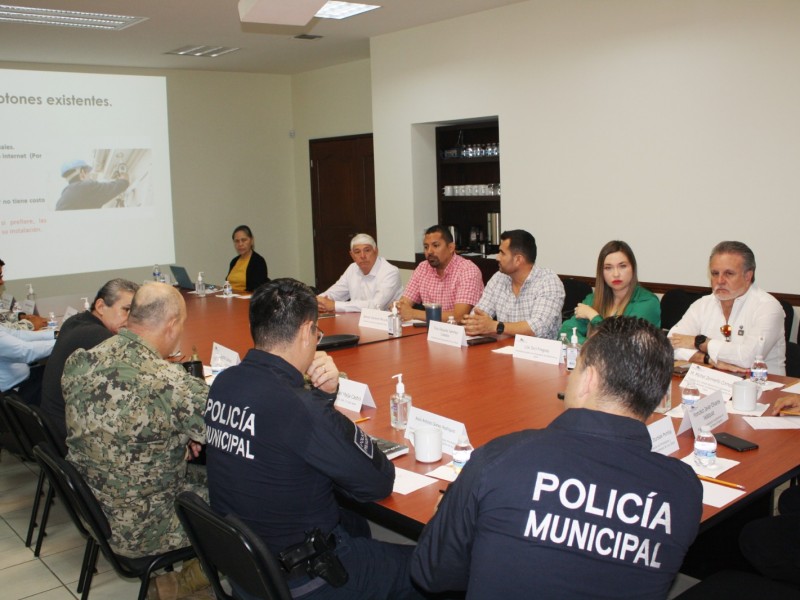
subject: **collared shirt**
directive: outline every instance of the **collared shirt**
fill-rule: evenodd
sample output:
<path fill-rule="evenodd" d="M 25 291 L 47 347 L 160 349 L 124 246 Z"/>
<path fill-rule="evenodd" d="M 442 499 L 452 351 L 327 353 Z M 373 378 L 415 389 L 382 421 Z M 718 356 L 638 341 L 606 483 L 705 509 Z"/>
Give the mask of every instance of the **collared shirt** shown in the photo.
<path fill-rule="evenodd" d="M 365 308 L 376 308 L 380 310 L 387 310 L 393 301 L 399 300 L 402 293 L 402 285 L 400 280 L 399 269 L 380 256 L 379 256 L 369 273 L 365 275 L 356 263 L 351 263 L 339 279 L 321 295 L 335 301 L 335 311 L 340 312 L 359 312 Z"/>
<path fill-rule="evenodd" d="M 0 391 L 4 392 L 18 385 L 29 377 L 30 371 L 28 364 L 49 356 L 55 343 L 53 330 L 31 331 L 27 329 L 20 329 L 0 325 Z"/>
<path fill-rule="evenodd" d="M 558 276 L 549 269 L 540 268 L 534 265 L 517 295 L 513 293 L 511 277 L 501 272 L 495 273 L 489 281 L 483 294 L 476 307 L 502 322 L 527 322 L 535 336 L 542 338 L 556 339 L 561 322 L 561 313 L 565 296 L 563 284 Z"/>
<path fill-rule="evenodd" d="M 467 304 L 474 307 L 479 301 L 484 288 L 481 273 L 477 266 L 471 261 L 454 254 L 446 268 L 443 276 L 439 277 L 437 270 L 424 261 L 418 265 L 407 285 L 403 295 L 415 303 L 440 303 L 444 311 L 454 310 L 455 304 Z"/>
<path fill-rule="evenodd" d="M 185 447 L 188 439 L 205 442 L 205 425 L 203 418 L 208 389 L 204 381 L 188 374 L 182 366 L 162 359 L 157 350 L 132 331 L 124 330 L 89 350 L 77 349 L 66 362 L 62 379 L 66 411 L 68 457 L 92 488 L 110 523 L 112 548 L 126 556 L 135 557 L 157 553 L 183 546 L 188 542 L 174 511 L 174 500 L 181 491 L 193 488 L 187 478 Z"/>
<path fill-rule="evenodd" d="M 786 347 L 784 325 L 785 313 L 776 298 L 752 284 L 746 293 L 735 299 L 728 323 L 731 328 L 730 341 L 726 341 L 721 329 L 726 323 L 720 302 L 714 294 L 707 295 L 694 302 L 676 325 L 670 330 L 669 334 L 704 335 L 709 338 L 707 353 L 714 362 L 721 361 L 748 369 L 753 363 L 757 354 L 762 354 L 771 374 L 784 375 Z M 688 360 L 696 353 L 694 349 L 677 348 L 674 353 L 677 360 Z M 764 340 L 762 348 L 760 339 L 763 335 Z"/>

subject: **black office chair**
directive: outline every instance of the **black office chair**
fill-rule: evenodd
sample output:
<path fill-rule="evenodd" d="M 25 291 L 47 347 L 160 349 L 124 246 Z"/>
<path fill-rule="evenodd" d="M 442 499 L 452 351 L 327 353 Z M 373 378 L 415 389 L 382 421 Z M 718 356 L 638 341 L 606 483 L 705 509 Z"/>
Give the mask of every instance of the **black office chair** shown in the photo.
<path fill-rule="evenodd" d="M 800 591 L 787 584 L 781 583 L 756 574 L 740 571 L 727 570 L 715 573 L 678 595 L 674 600 L 751 600 L 755 598 L 766 598 L 795 599 L 800 600 Z"/>
<path fill-rule="evenodd" d="M 18 395 L 12 391 L 0 392 L 0 448 L 4 449 L 24 461 L 30 459 L 22 442 L 19 437 L 19 428 L 9 415 L 7 414 L 6 399 L 10 397 L 18 398 Z"/>
<path fill-rule="evenodd" d="M 672 289 L 664 293 L 661 299 L 661 327 L 665 330 L 669 330 L 681 319 L 693 302 L 702 297 L 702 294 L 681 289 Z"/>
<path fill-rule="evenodd" d="M 562 321 L 570 318 L 573 316 L 576 305 L 584 300 L 587 295 L 592 292 L 592 286 L 585 282 L 572 278 L 564 278 L 562 281 L 565 291 L 565 299 L 562 308 Z"/>
<path fill-rule="evenodd" d="M 793 342 L 787 342 L 786 349 L 786 361 L 785 365 L 786 369 L 786 376 L 791 377 L 800 377 L 800 344 Z"/>
<path fill-rule="evenodd" d="M 18 397 L 10 397 L 5 400 L 10 419 L 15 422 L 19 429 L 19 435 L 31 460 L 36 460 L 32 450 L 38 443 L 45 442 L 52 444 L 54 448 L 59 448 L 51 428 L 47 421 L 46 417 L 39 407 L 25 403 Z M 51 505 L 53 501 L 55 491 L 52 485 L 49 485 L 39 526 L 39 531 L 33 556 L 39 557 Z M 26 548 L 31 545 L 33 532 L 37 524 L 36 520 L 45 478 L 44 470 L 40 469 L 34 502 L 25 542 Z M 59 455 L 63 456 L 60 450 Z"/>
<path fill-rule="evenodd" d="M 177 514 L 197 554 L 206 575 L 211 582 L 217 598 L 221 600 L 234 600 L 233 596 L 228 595 L 220 585 L 219 572 L 233 580 L 249 594 L 268 600 L 291 600 L 291 595 L 283 574 L 276 560 L 260 538 L 240 520 L 232 515 L 221 517 L 212 511 L 205 501 L 192 492 L 183 492 L 177 498 L 175 504 Z"/>
<path fill-rule="evenodd" d="M 145 600 L 151 575 L 158 570 L 195 557 L 195 552 L 190 546 L 160 554 L 136 558 L 125 557 L 114 552 L 109 543 L 112 533 L 109 523 L 92 491 L 75 468 L 57 453 L 53 446 L 47 443 L 40 443 L 34 449 L 34 455 L 61 499 L 80 533 L 88 539 L 84 559 L 85 567 L 78 583 L 78 591 L 82 593 L 82 600 L 87 600 L 98 556 L 99 549 L 116 572 L 124 577 L 141 579 L 138 600 Z"/>
<path fill-rule="evenodd" d="M 793 322 L 794 314 L 794 307 L 788 302 L 784 300 L 779 300 L 784 312 L 785 316 L 784 323 L 785 335 L 785 339 L 788 344 L 790 336 Z"/>

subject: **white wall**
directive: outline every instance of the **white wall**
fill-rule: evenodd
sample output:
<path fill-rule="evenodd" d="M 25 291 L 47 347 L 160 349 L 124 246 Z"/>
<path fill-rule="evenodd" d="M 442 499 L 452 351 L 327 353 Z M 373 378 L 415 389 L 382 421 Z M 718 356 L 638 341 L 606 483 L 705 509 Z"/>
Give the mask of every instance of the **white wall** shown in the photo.
<path fill-rule="evenodd" d="M 540 263 L 562 273 L 592 276 L 598 249 L 611 238 L 626 239 L 637 253 L 641 280 L 706 285 L 706 260 L 712 245 L 723 239 L 739 239 L 751 245 L 759 262 L 758 283 L 771 291 L 800 293 L 800 265 L 784 240 L 794 240 L 800 218 L 800 34 L 800 3 L 792 0 L 702 0 L 652 3 L 635 0 L 536 0 L 372 39 L 371 52 L 373 117 L 375 141 L 378 231 L 384 256 L 407 261 L 421 245 L 421 230 L 436 221 L 433 152 L 417 139 L 422 124 L 498 115 L 500 130 L 503 226 L 527 228 L 538 238 Z"/>
<path fill-rule="evenodd" d="M 297 252 L 286 251 L 296 243 L 298 225 L 295 204 L 293 145 L 288 133 L 292 126 L 291 84 L 289 76 L 186 71 L 122 70 L 13 63 L 0 63 L 1 68 L 13 68 L 167 76 L 167 84 L 173 207 L 177 264 L 185 265 L 194 279 L 198 270 L 204 270 L 208 282 L 220 282 L 226 274 L 229 261 L 235 254 L 231 240 L 232 228 L 244 222 L 254 230 L 257 250 L 267 258 L 271 276 L 296 275 L 300 266 Z M 120 276 L 140 281 L 151 276 L 152 264 L 136 269 L 30 280 L 40 297 L 74 294 L 93 294 L 108 278 Z M 25 281 L 6 281 L 6 289 L 24 299 Z M 91 235 L 84 231 L 75 235 Z"/>

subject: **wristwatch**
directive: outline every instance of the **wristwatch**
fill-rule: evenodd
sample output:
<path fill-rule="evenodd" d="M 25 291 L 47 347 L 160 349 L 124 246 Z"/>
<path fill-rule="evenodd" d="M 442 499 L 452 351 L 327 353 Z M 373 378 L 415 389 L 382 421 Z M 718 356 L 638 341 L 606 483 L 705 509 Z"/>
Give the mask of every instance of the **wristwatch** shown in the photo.
<path fill-rule="evenodd" d="M 694 343 L 695 347 L 698 351 L 700 350 L 700 346 L 707 340 L 707 336 L 700 334 L 695 337 L 695 341 Z"/>
<path fill-rule="evenodd" d="M 502 334 L 504 333 L 505 325 L 503 322 L 498 322 L 496 329 L 496 333 L 498 334 Z"/>

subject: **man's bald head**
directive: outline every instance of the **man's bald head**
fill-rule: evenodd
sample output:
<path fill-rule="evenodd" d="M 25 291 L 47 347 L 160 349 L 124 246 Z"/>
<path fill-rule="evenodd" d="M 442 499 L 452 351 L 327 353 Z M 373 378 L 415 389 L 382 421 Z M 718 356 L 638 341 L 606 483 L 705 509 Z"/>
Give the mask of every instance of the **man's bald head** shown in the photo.
<path fill-rule="evenodd" d="M 176 318 L 180 319 L 186 313 L 185 302 L 179 292 L 173 287 L 163 283 L 153 283 L 142 285 L 134 295 L 128 319 L 128 328 L 135 329 L 139 327 L 149 329 L 158 329 L 171 320 Z"/>

